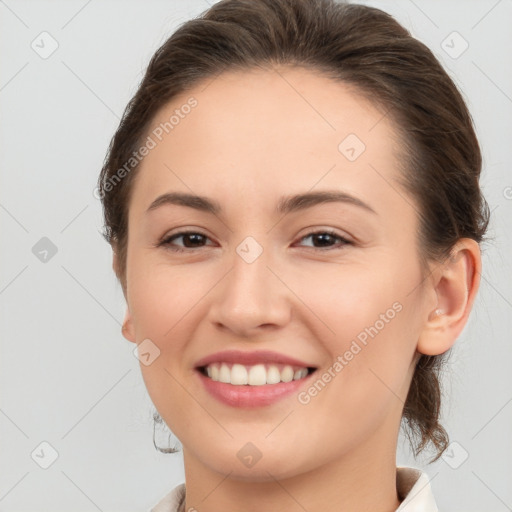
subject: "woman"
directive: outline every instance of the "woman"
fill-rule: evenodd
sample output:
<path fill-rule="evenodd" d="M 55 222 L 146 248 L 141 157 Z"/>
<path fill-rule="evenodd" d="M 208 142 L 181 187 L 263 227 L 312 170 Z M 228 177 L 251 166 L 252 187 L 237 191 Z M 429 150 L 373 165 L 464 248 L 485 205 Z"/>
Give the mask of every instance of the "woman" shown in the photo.
<path fill-rule="evenodd" d="M 105 237 L 114 250 L 113 265 L 128 305 L 122 335 L 137 345 L 143 377 L 151 399 L 163 420 L 182 443 L 186 483 L 172 490 L 152 509 L 159 512 L 181 510 L 437 511 L 426 474 L 412 468 L 396 467 L 397 437 L 402 420 L 408 427 L 417 453 L 432 445 L 439 459 L 448 444 L 448 435 L 439 422 L 440 402 L 439 367 L 467 322 L 479 285 L 481 262 L 479 246 L 488 224 L 488 208 L 478 185 L 482 158 L 468 111 L 458 90 L 429 50 L 382 10 L 362 6 L 338 4 L 328 0 L 224 0 L 179 28 L 157 51 L 114 136 L 98 182 L 105 213 Z"/>

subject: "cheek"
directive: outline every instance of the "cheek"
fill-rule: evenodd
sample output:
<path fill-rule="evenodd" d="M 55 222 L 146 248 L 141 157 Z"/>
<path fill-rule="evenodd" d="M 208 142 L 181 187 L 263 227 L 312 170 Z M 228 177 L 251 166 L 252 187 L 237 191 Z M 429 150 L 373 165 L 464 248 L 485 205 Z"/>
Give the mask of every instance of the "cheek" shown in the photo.
<path fill-rule="evenodd" d="M 150 257 L 145 256 L 140 252 L 134 251 L 128 267 L 128 298 L 137 344 L 149 339 L 154 346 L 150 345 L 157 356 L 150 364 L 144 364 L 142 357 L 140 366 L 147 390 L 154 402 L 159 404 L 169 396 L 175 397 L 174 407 L 180 407 L 177 398 L 181 395 L 178 383 L 182 381 L 185 369 L 175 363 L 182 360 L 182 354 L 190 337 L 191 321 L 199 308 L 198 302 L 202 294 L 199 286 L 193 286 L 200 283 L 190 281 L 192 277 L 183 272 L 183 267 L 171 268 L 158 262 L 152 262 Z"/>
<path fill-rule="evenodd" d="M 152 262 L 150 257 L 144 262 L 141 257 L 133 259 L 129 275 L 129 300 L 134 320 L 138 341 L 147 338 L 163 341 L 177 338 L 176 334 L 189 320 L 188 315 L 193 316 L 200 307 L 200 299 L 208 290 L 208 282 L 212 280 L 202 275 L 195 268 L 177 265 L 172 267 L 168 264 L 160 262 Z"/>
<path fill-rule="evenodd" d="M 322 322 L 329 327 L 329 333 L 321 338 L 333 363 L 339 363 L 330 371 L 337 375 L 333 380 L 341 398 L 338 403 L 344 410 L 353 410 L 346 404 L 377 403 L 388 398 L 393 399 L 394 394 L 401 395 L 409 367 L 414 356 L 419 330 L 417 319 L 417 296 L 411 292 L 420 277 L 414 268 L 404 269 L 388 262 L 384 271 L 375 265 L 371 268 L 351 266 L 350 271 L 339 270 L 322 292 L 308 293 L 308 303 L 313 311 L 319 311 Z M 350 396 L 343 395 L 349 389 Z"/>
<path fill-rule="evenodd" d="M 317 375 L 317 380 L 312 382 L 308 392 L 312 393 L 311 402 L 304 408 L 317 420 L 305 419 L 305 421 L 314 421 L 327 439 L 343 439 L 351 446 L 357 444 L 370 436 L 381 425 L 398 417 L 407 395 L 407 376 L 414 352 L 414 347 L 406 333 L 405 325 L 407 313 L 395 302 L 396 309 L 381 307 L 373 302 L 363 315 L 340 314 L 337 325 L 339 334 L 329 343 L 329 352 L 332 358 L 332 364 Z M 329 421 L 325 421 L 323 411 L 329 411 Z M 385 320 L 380 319 L 381 312 Z"/>
<path fill-rule="evenodd" d="M 364 341 L 366 329 L 377 324 L 378 331 L 382 331 L 399 316 L 397 312 L 403 299 L 402 285 L 395 279 L 396 271 L 388 265 L 384 271 L 374 265 L 362 264 L 330 265 L 323 268 L 311 269 L 294 278 L 293 289 L 296 294 L 307 307 L 309 314 L 316 324 L 322 326 L 320 339 L 328 343 L 330 347 L 338 352 L 348 349 L 346 342 L 359 337 Z M 287 282 L 293 282 L 291 278 Z"/>

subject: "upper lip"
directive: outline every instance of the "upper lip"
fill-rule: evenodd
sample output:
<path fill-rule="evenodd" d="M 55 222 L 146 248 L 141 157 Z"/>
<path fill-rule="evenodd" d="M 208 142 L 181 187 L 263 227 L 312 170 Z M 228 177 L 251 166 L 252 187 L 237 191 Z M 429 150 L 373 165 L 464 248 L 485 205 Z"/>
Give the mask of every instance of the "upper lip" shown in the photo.
<path fill-rule="evenodd" d="M 308 368 L 314 366 L 298 359 L 287 356 L 276 352 L 264 350 L 260 351 L 253 351 L 249 352 L 236 350 L 225 350 L 203 357 L 196 363 L 196 367 L 203 367 L 213 363 L 219 363 L 223 362 L 230 363 L 237 363 L 249 365 L 262 364 L 282 364 L 294 366 L 298 366 Z"/>

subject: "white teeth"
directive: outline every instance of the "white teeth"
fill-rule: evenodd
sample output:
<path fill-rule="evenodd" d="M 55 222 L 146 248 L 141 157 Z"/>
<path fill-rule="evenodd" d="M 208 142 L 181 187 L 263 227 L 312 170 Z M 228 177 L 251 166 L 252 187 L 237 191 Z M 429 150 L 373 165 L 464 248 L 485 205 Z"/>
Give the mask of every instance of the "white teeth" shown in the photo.
<path fill-rule="evenodd" d="M 224 363 L 223 363 L 220 368 L 219 377 L 219 381 L 225 383 L 231 383 L 231 372 L 228 366 Z"/>
<path fill-rule="evenodd" d="M 231 383 L 235 385 L 243 385 L 248 384 L 248 373 L 246 368 L 242 365 L 238 364 L 233 364 L 231 371 Z"/>
<path fill-rule="evenodd" d="M 276 384 L 280 382 L 281 378 L 280 373 L 278 367 L 274 365 L 270 365 L 267 371 L 266 382 L 268 384 Z"/>
<path fill-rule="evenodd" d="M 294 374 L 292 367 L 287 365 L 287 367 L 286 365 L 281 373 L 281 380 L 284 382 L 290 382 L 293 380 Z"/>
<path fill-rule="evenodd" d="M 264 364 L 259 364 L 254 366 L 251 366 L 248 375 L 248 384 L 253 385 L 262 385 L 266 384 L 266 370 Z"/>
<path fill-rule="evenodd" d="M 288 365 L 282 366 L 280 371 L 278 365 L 272 364 L 267 366 L 264 364 L 259 364 L 251 366 L 247 366 L 240 364 L 234 364 L 230 367 L 227 363 L 217 363 L 206 366 L 206 373 L 212 380 L 235 385 L 245 385 L 258 386 L 268 384 L 276 384 L 280 382 L 288 382 L 305 378 L 308 374 L 307 368 L 300 368 L 295 370 L 292 366 Z"/>

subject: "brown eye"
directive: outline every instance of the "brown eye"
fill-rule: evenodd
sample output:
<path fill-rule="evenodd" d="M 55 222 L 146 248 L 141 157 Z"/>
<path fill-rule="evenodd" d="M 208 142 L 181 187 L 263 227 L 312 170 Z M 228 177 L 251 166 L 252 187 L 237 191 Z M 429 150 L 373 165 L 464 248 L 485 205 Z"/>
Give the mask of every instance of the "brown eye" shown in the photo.
<path fill-rule="evenodd" d="M 187 249 L 199 249 L 204 246 L 202 243 L 209 238 L 200 232 L 187 231 L 185 232 L 180 232 L 172 235 L 164 239 L 158 246 L 163 246 L 171 250 L 178 252 L 183 252 Z M 179 239 L 182 239 L 183 246 L 176 246 L 174 242 Z"/>
<path fill-rule="evenodd" d="M 315 231 L 301 238 L 301 241 L 310 238 L 313 240 L 313 244 L 315 241 L 320 245 L 318 246 L 313 245 L 313 250 L 329 250 L 338 248 L 342 248 L 343 246 L 351 244 L 351 242 L 333 231 Z M 335 241 L 339 241 L 341 247 L 336 247 L 330 244 L 337 242 Z"/>

